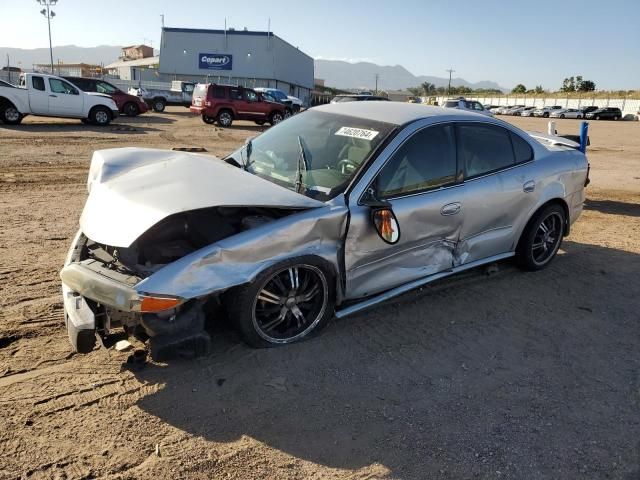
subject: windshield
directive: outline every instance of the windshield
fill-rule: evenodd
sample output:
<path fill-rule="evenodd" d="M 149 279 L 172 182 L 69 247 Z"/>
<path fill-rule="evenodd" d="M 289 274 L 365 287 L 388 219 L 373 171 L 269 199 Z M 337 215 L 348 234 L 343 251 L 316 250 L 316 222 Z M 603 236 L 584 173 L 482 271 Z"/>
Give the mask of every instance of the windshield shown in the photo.
<path fill-rule="evenodd" d="M 96 85 L 96 90 L 98 93 L 111 94 L 116 93 L 119 91 L 117 88 L 110 84 L 106 82 L 100 81 L 98 81 Z"/>
<path fill-rule="evenodd" d="M 246 170 L 268 180 L 312 198 L 324 201 L 331 199 L 343 191 L 365 162 L 394 129 L 394 125 L 358 118 L 310 110 L 297 115 L 271 128 L 234 153 L 230 156 L 238 165 L 245 166 Z"/>

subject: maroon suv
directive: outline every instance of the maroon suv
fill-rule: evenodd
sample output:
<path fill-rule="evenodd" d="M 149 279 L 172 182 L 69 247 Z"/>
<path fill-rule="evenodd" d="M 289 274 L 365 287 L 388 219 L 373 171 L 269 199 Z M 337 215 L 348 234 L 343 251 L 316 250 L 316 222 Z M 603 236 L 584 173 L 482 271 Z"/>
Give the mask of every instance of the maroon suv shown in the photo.
<path fill-rule="evenodd" d="M 280 103 L 271 100 L 252 89 L 237 86 L 210 84 L 197 84 L 193 93 L 190 111 L 197 114 L 201 115 L 204 122 L 210 124 L 216 122 L 223 127 L 229 127 L 234 120 L 251 120 L 260 125 L 269 122 L 272 126 L 278 123 L 286 117 L 286 106 Z"/>
<path fill-rule="evenodd" d="M 124 92 L 113 85 L 103 80 L 94 78 L 77 77 L 65 76 L 64 78 L 80 89 L 86 92 L 95 92 L 104 94 L 110 96 L 115 102 L 120 112 L 128 116 L 136 116 L 139 114 L 147 112 L 149 108 L 147 104 L 139 97 Z"/>

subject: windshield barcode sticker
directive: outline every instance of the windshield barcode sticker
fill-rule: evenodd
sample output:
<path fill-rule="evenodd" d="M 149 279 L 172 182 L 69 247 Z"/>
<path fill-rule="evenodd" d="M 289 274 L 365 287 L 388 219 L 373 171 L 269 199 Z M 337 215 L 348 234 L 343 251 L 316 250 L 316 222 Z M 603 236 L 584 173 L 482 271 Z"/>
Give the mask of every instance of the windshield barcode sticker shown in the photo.
<path fill-rule="evenodd" d="M 376 137 L 379 132 L 375 131 L 357 128 L 349 127 L 342 127 L 334 134 L 336 135 L 362 139 L 370 141 Z"/>

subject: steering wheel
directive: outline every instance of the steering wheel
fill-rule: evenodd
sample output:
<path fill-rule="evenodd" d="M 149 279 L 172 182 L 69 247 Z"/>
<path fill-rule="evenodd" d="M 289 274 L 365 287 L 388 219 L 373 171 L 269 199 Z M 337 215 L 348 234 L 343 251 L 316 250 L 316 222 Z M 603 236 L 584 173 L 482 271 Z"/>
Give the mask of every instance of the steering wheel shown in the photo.
<path fill-rule="evenodd" d="M 342 159 L 336 165 L 338 169 L 340 169 L 341 173 L 347 175 L 345 174 L 355 171 L 358 167 L 359 169 L 359 164 L 356 163 L 351 160 L 347 159 Z M 347 172 L 348 169 L 352 170 L 351 171 L 351 172 Z"/>

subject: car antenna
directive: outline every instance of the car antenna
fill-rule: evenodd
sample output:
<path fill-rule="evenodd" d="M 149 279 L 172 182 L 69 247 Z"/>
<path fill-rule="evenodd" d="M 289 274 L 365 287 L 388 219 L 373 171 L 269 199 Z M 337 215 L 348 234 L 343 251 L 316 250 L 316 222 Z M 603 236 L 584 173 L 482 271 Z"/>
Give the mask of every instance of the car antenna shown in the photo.
<path fill-rule="evenodd" d="M 297 193 L 300 193 L 300 190 L 303 184 L 302 173 L 303 167 L 306 172 L 308 168 L 306 154 L 302 139 L 298 134 L 299 154 L 297 166 L 295 188 Z"/>

